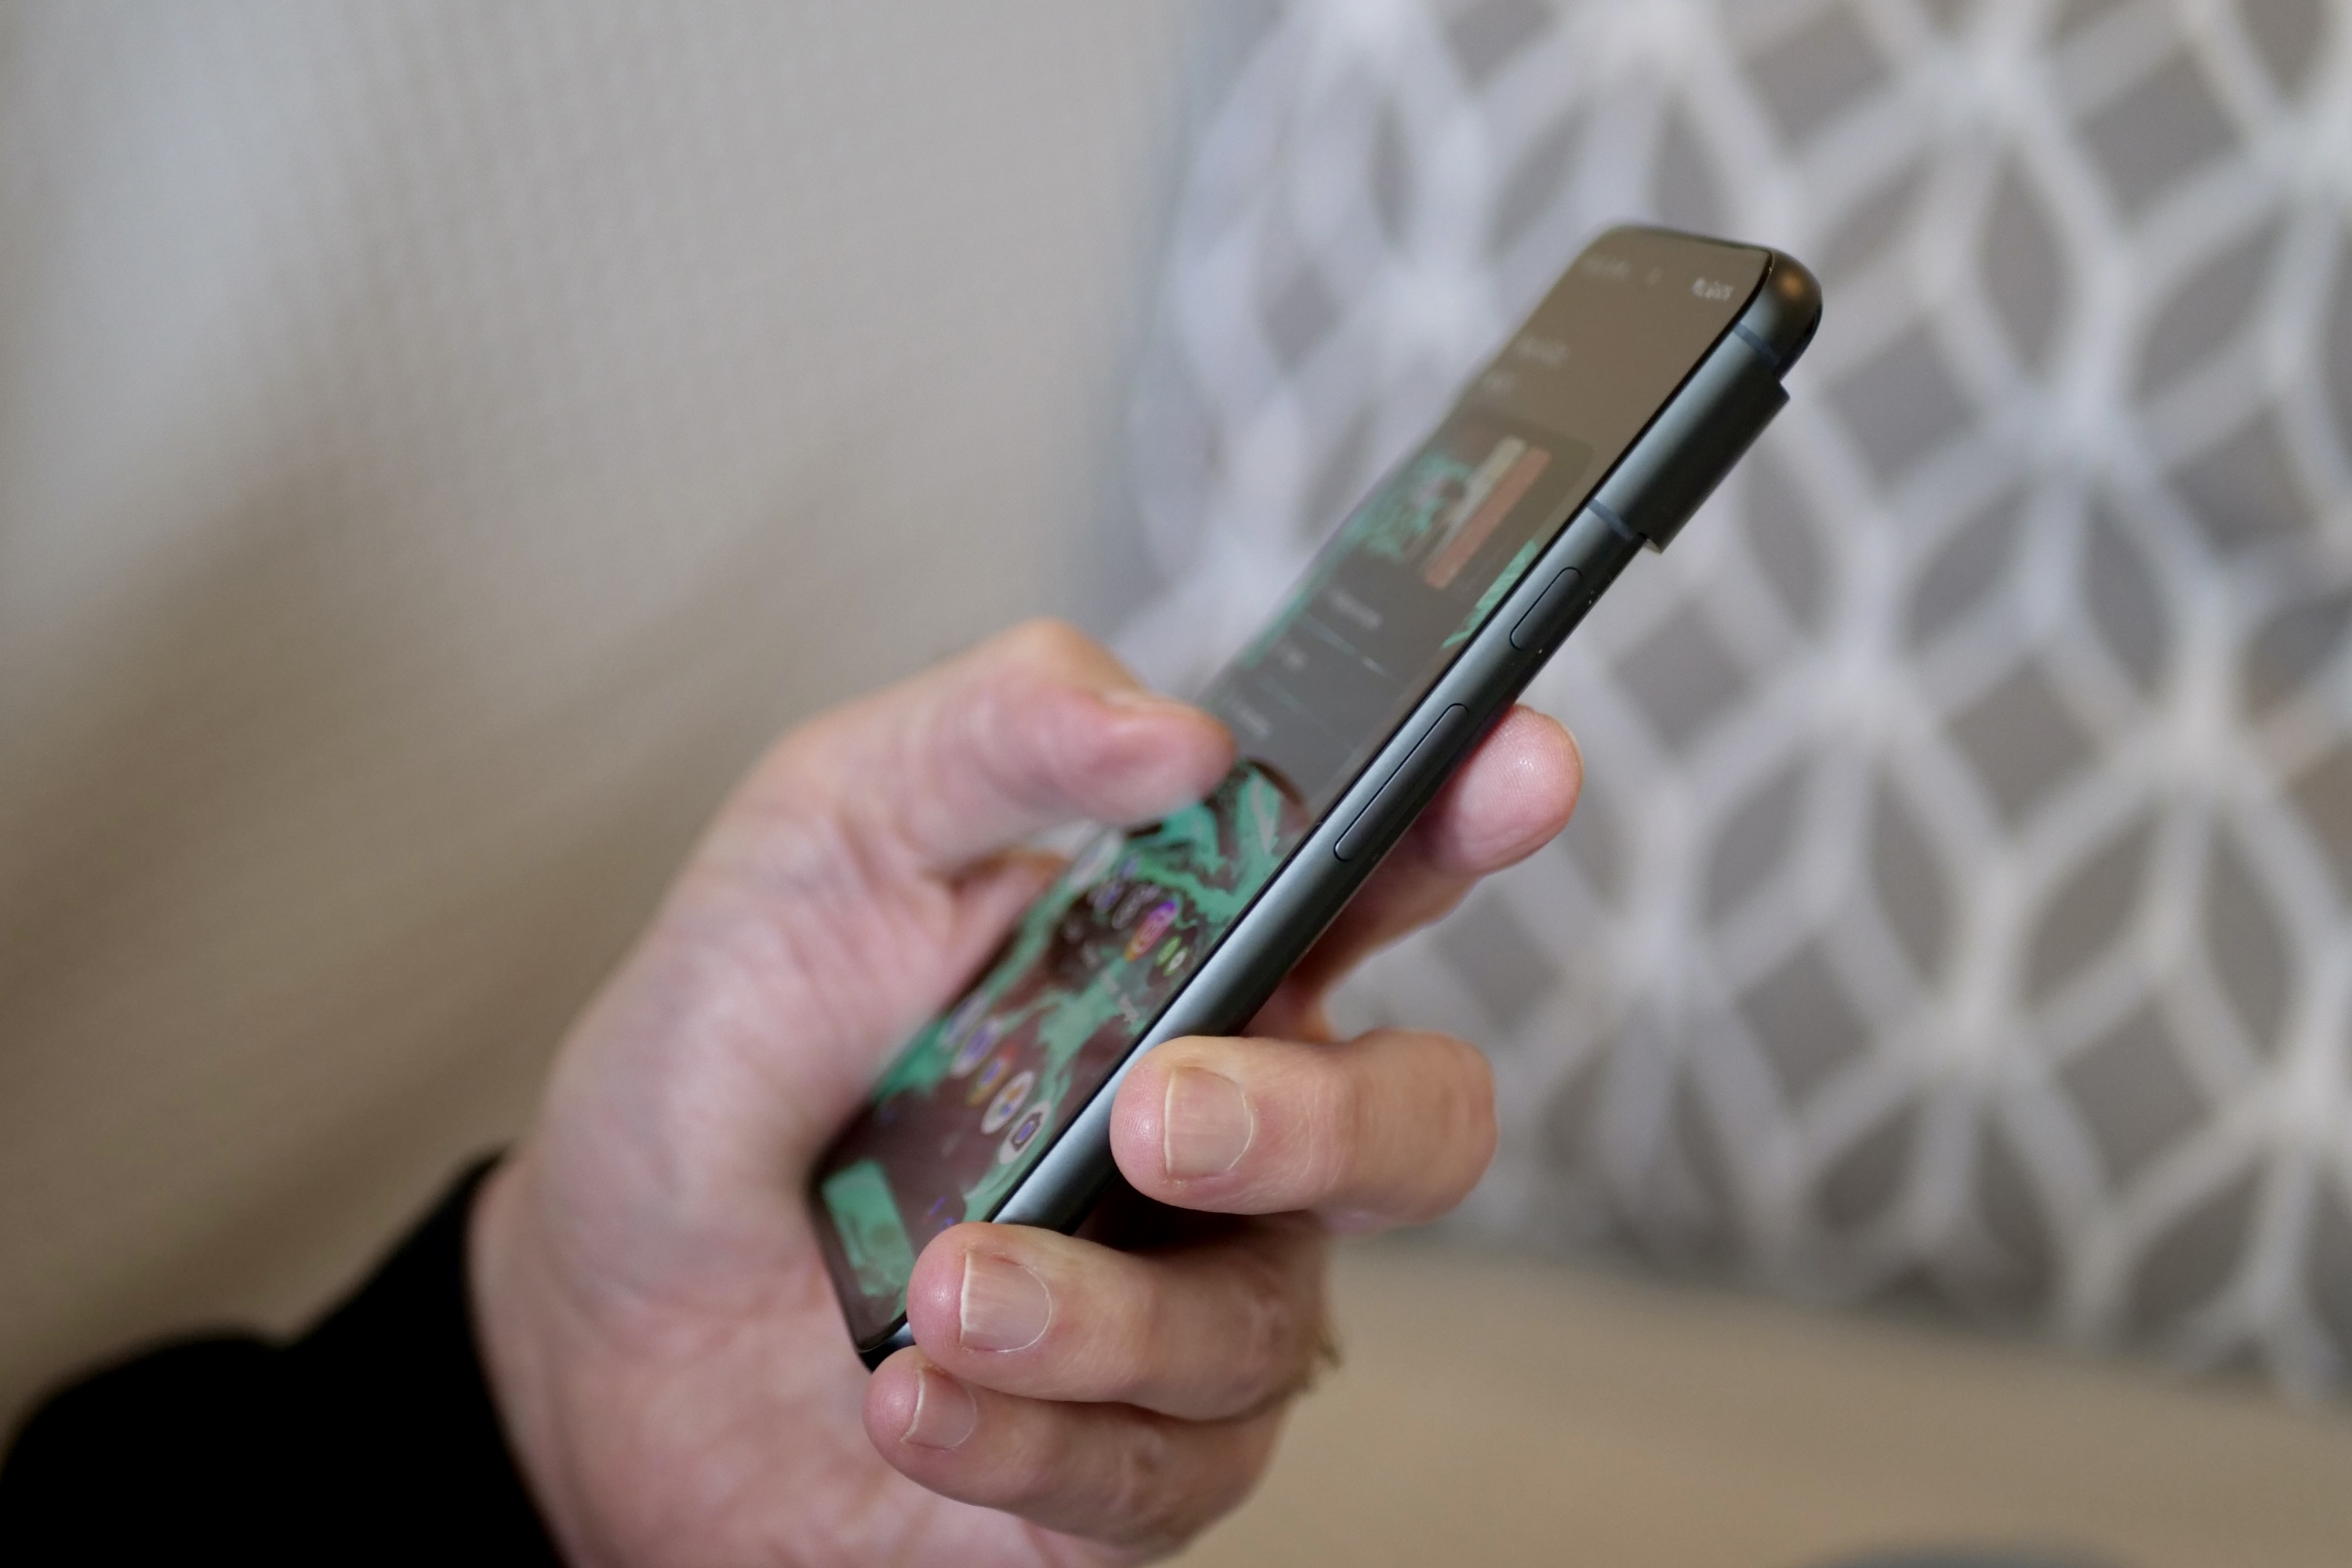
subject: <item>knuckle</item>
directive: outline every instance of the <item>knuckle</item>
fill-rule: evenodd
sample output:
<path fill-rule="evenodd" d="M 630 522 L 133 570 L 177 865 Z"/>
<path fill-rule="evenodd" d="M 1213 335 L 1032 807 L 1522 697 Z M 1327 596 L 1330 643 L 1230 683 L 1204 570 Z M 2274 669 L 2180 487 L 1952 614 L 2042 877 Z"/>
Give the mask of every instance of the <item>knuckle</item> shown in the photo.
<path fill-rule="evenodd" d="M 1318 1316 L 1318 1292 L 1280 1260 L 1258 1249 L 1246 1249 L 1237 1257 L 1235 1304 L 1232 1327 L 1231 1390 L 1234 1404 L 1244 1406 L 1286 1396 L 1301 1381 L 1311 1359 L 1314 1336 L 1307 1326 Z"/>
<path fill-rule="evenodd" d="M 994 648 L 1011 664 L 1055 671 L 1090 662 L 1097 645 L 1072 624 L 1054 617 L 1034 617 L 1013 626 L 992 640 Z"/>
<path fill-rule="evenodd" d="M 1121 1374 L 1116 1380 L 1118 1395 L 1127 1399 L 1145 1392 L 1155 1380 L 1161 1348 L 1169 1343 L 1172 1326 L 1169 1291 L 1150 1279 L 1139 1280 L 1131 1292 L 1131 1306 L 1126 1316 L 1128 1332 L 1120 1337 L 1114 1353 Z"/>
<path fill-rule="evenodd" d="M 1380 1117 L 1371 1064 L 1366 1059 L 1333 1058 L 1318 1063 L 1320 1091 L 1307 1124 L 1303 1177 L 1309 1192 L 1318 1196 L 1339 1192 L 1350 1184 L 1368 1151 L 1378 1146 Z"/>
<path fill-rule="evenodd" d="M 1192 1532 L 1192 1500 L 1182 1482 L 1179 1455 L 1167 1427 L 1160 1421 L 1147 1418 L 1135 1423 L 1115 1450 L 1106 1488 L 1108 1516 L 1122 1521 L 1125 1534 L 1142 1541 L 1181 1540 Z"/>

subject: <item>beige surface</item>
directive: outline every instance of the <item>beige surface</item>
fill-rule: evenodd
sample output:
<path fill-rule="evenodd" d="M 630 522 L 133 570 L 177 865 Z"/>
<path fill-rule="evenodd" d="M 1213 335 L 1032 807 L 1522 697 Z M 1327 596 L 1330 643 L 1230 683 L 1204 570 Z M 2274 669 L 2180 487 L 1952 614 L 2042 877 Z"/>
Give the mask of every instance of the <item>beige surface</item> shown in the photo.
<path fill-rule="evenodd" d="M 1895 1544 L 2031 1543 L 2095 1552 L 2137 1568 L 2336 1568 L 2352 1560 L 2352 1420 L 2301 1414 L 2243 1386 L 2164 1382 L 2144 1369 L 2078 1362 L 1927 1328 L 1840 1317 L 1433 1247 L 1389 1246 L 1347 1253 L 1339 1287 L 1347 1364 L 1305 1405 L 1258 1499 L 1184 1558 L 1191 1568 L 1272 1563 L 1675 1565 L 1678 1568 L 1797 1568 L 1841 1552 Z"/>
<path fill-rule="evenodd" d="M 727 783 L 779 725 L 1034 611 L 1064 608 L 1123 405 L 1125 345 L 1150 277 L 1188 24 L 1177 6 L 1060 1 L 686 9 L 603 4 L 121 6 L 71 2 L 0 6 L 0 1421 L 39 1379 L 135 1333 L 225 1316 L 286 1323 L 360 1264 L 464 1154 L 517 1126 L 551 1045 Z"/>

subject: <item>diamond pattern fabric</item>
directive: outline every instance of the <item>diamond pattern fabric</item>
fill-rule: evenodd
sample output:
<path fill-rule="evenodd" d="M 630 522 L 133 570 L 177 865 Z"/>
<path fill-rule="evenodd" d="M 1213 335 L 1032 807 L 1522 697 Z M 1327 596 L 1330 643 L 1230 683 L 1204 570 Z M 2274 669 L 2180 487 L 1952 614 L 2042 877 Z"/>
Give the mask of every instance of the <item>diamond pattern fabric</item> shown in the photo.
<path fill-rule="evenodd" d="M 1194 685 L 1265 616 L 1319 539 L 1598 227 L 1641 216 L 1780 244 L 1820 268 L 1828 315 L 1782 420 L 1669 553 L 1630 573 L 1531 692 L 1580 735 L 1589 789 L 1569 834 L 1350 986 L 1346 1019 L 1434 1022 L 1491 1045 L 1507 1128 L 1498 1166 L 1459 1222 L 1542 1249 L 1606 1248 L 1822 1300 L 1931 1293 L 1964 1312 L 2086 1343 L 2137 1340 L 2191 1366 L 2250 1363 L 2305 1393 L 2352 1386 L 2352 7 L 2322 0 L 1733 0 L 1366 1 L 1267 13 L 1195 150 L 1134 422 L 1141 515 L 1168 586 L 1129 628 L 1127 651 L 1162 682 Z"/>

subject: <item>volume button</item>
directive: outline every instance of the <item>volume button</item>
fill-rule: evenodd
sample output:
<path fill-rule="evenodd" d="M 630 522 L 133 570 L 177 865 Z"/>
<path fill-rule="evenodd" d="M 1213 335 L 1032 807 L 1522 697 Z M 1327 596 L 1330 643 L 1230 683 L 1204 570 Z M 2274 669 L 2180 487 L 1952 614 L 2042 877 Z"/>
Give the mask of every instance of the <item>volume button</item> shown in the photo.
<path fill-rule="evenodd" d="M 1442 713 L 1334 846 L 1333 854 L 1341 861 L 1352 861 L 1381 831 L 1404 801 L 1412 797 L 1421 784 L 1451 760 L 1453 748 L 1467 721 L 1466 706 L 1454 703 Z"/>
<path fill-rule="evenodd" d="M 1513 628 L 1508 637 L 1513 647 L 1525 652 L 1549 647 L 1567 628 L 1577 597 L 1580 574 L 1572 567 L 1560 573 Z"/>

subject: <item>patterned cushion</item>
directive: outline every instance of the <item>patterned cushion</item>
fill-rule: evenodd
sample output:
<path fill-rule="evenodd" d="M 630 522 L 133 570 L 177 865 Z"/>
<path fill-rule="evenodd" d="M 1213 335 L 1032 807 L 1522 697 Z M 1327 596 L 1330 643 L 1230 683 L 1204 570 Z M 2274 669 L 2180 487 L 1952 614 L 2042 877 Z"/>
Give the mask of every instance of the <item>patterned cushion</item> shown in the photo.
<path fill-rule="evenodd" d="M 1315 542 L 1597 226 L 1633 216 L 1785 245 L 1822 274 L 1827 321 L 1778 427 L 1665 557 L 1641 563 L 1540 680 L 1532 697 L 1579 731 L 1591 778 L 1570 834 L 1353 987 L 1348 1016 L 1439 1022 L 1490 1044 L 1502 1084 L 1507 1146 L 1465 1223 L 1538 1247 L 1610 1247 L 1815 1299 L 1914 1297 L 2088 1342 L 2137 1338 L 2195 1365 L 2251 1361 L 2294 1389 L 2342 1387 L 2352 1366 L 2352 13 L 2320 0 L 1665 0 L 1383 2 L 1277 12 L 1248 40 L 1194 150 L 1134 425 L 1142 525 L 1167 586 L 1129 628 L 1128 651 L 1162 681 L 1193 683 L 1261 617 Z"/>

